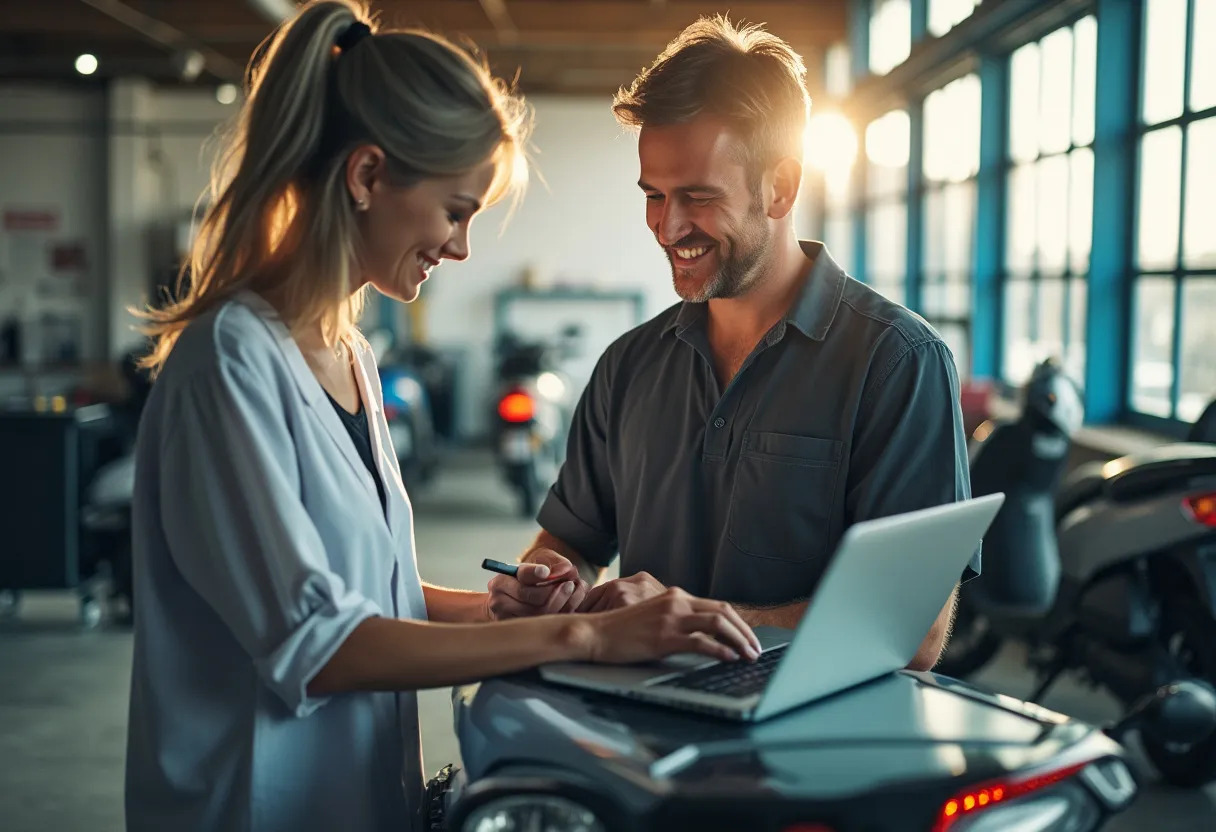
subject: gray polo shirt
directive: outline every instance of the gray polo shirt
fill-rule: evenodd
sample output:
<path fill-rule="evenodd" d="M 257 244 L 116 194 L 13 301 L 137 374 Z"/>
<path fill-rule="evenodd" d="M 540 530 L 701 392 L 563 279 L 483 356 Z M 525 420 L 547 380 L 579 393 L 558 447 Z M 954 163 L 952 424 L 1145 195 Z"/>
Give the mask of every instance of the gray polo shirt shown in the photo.
<path fill-rule="evenodd" d="M 845 274 L 819 242 L 801 243 L 812 265 L 802 291 L 783 320 L 766 334 L 724 391 L 718 383 L 706 334 L 706 304 L 680 303 L 620 338 L 602 355 L 574 414 L 566 461 L 538 516 L 540 526 L 572 546 L 591 563 L 607 566 L 619 551 L 623 576 L 645 569 L 666 585 L 677 585 L 695 594 L 745 604 L 779 604 L 811 595 L 845 529 L 854 522 L 960 500 L 971 496 L 956 367 L 948 347 L 924 320 Z M 978 551 L 965 578 L 980 572 Z"/>

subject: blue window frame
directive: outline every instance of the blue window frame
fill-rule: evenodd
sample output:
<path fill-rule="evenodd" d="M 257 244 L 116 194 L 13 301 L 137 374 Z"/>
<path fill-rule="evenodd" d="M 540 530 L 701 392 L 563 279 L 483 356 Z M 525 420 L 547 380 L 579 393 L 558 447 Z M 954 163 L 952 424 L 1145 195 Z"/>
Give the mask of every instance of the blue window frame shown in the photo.
<path fill-rule="evenodd" d="M 1085 380 L 1087 280 L 1092 234 L 1097 23 L 1091 15 L 1016 49 L 1009 58 L 1008 119 L 1005 183 L 1005 225 L 1003 273 L 1002 380 L 1017 386 L 1026 381 L 1035 365 L 1048 357 L 1057 358 L 1077 382 Z"/>
<path fill-rule="evenodd" d="M 1216 227 L 1216 53 L 1216 0 L 1153 0 L 1144 4 L 1137 156 L 1134 247 L 1131 274 L 1131 334 L 1127 407 L 1133 414 L 1193 422 L 1216 393 Z"/>
<path fill-rule="evenodd" d="M 865 263 L 865 280 L 885 296 L 899 303 L 905 303 L 907 274 L 908 182 L 911 128 L 907 111 L 901 109 L 888 112 L 870 122 L 865 131 L 865 205 L 864 209 Z"/>
<path fill-rule="evenodd" d="M 954 354 L 961 376 L 970 376 L 972 288 L 976 218 L 976 178 L 979 170 L 981 89 L 978 75 L 969 73 L 926 95 L 923 105 L 922 157 L 920 194 L 921 256 L 919 280 L 919 307 L 923 315 L 938 330 Z"/>

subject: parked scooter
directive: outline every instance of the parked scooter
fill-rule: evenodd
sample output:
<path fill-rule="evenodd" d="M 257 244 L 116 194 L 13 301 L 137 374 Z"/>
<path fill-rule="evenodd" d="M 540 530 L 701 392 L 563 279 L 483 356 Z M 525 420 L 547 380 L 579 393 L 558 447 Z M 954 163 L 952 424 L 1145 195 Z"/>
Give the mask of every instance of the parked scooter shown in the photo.
<path fill-rule="evenodd" d="M 983 576 L 963 587 L 953 638 L 938 671 L 964 678 L 989 663 L 1005 640 L 1016 639 L 1028 644 L 1028 661 L 1040 682 L 1029 700 L 1039 701 L 1064 671 L 1079 671 L 1092 685 L 1104 687 L 1129 708 L 1162 686 L 1189 679 L 1208 686 L 1216 682 L 1216 446 L 1198 432 L 1213 419 L 1201 418 L 1191 442 L 1171 444 L 1102 464 L 1081 467 L 1062 480 L 1073 435 L 1082 422 L 1081 393 L 1053 361 L 1039 366 L 1026 387 L 1021 417 L 1008 424 L 985 423 L 975 433 L 971 457 L 972 489 L 976 495 L 1005 491 L 1006 502 L 984 541 Z M 1142 743 L 1148 756 L 1169 783 L 1196 787 L 1216 780 L 1216 735 L 1163 737 L 1142 731 Z"/>
<path fill-rule="evenodd" d="M 422 369 L 414 365 L 400 349 L 389 349 L 378 360 L 385 415 L 404 484 L 411 490 L 416 490 L 430 483 L 437 469 L 440 456 L 437 438 L 433 423 L 430 399 L 424 380 Z"/>
<path fill-rule="evenodd" d="M 561 370 L 561 361 L 574 353 L 581 331 L 578 327 L 567 327 L 557 343 L 525 342 L 514 336 L 503 336 L 498 345 L 497 390 L 494 400 L 495 411 L 493 419 L 496 454 L 504 478 L 516 493 L 520 516 L 534 519 L 544 494 L 553 482 L 563 461 L 573 402 L 571 381 Z"/>

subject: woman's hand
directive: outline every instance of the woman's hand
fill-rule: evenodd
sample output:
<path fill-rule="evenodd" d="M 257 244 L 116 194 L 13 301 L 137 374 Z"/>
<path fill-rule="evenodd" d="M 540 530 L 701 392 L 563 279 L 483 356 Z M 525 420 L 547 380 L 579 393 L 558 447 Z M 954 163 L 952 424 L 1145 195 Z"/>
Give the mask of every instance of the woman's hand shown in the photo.
<path fill-rule="evenodd" d="M 627 663 L 654 660 L 675 653 L 698 653 L 729 662 L 744 657 L 752 661 L 759 655 L 760 644 L 753 632 L 730 604 L 695 597 L 677 588 L 671 588 L 659 595 L 638 603 L 609 612 L 578 616 L 590 625 L 588 655 L 591 661 L 610 663 Z"/>
<path fill-rule="evenodd" d="M 488 582 L 488 594 L 486 600 L 486 616 L 490 621 L 562 612 L 572 612 L 582 604 L 588 592 L 588 585 L 581 577 L 576 566 L 560 554 L 549 549 L 538 549 L 530 553 L 528 562 L 520 564 L 516 577 L 497 575 Z"/>

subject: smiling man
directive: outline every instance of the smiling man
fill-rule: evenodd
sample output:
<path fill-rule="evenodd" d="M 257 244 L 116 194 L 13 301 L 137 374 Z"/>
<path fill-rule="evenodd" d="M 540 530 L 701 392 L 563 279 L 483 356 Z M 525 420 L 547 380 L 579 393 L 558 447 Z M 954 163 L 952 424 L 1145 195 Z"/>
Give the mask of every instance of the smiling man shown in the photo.
<path fill-rule="evenodd" d="M 967 498 L 970 490 L 954 359 L 936 332 L 919 317 L 845 275 L 821 244 L 797 240 L 793 211 L 801 183 L 803 134 L 809 107 L 801 59 L 782 40 L 756 27 L 736 27 L 723 18 L 708 18 L 687 28 L 613 103 L 618 121 L 639 131 L 640 179 L 647 223 L 671 263 L 673 283 L 682 302 L 622 337 L 603 354 L 575 414 L 566 462 L 538 517 L 543 531 L 524 559 L 549 566 L 546 586 L 532 569 L 519 580 L 500 576 L 491 581 L 491 611 L 500 616 L 607 608 L 643 600 L 670 585 L 734 603 L 750 624 L 795 627 L 845 529 L 852 523 Z M 931 668 L 943 648 L 955 599 L 951 596 L 911 666 Z M 594 586 L 619 551 L 623 578 Z"/>

